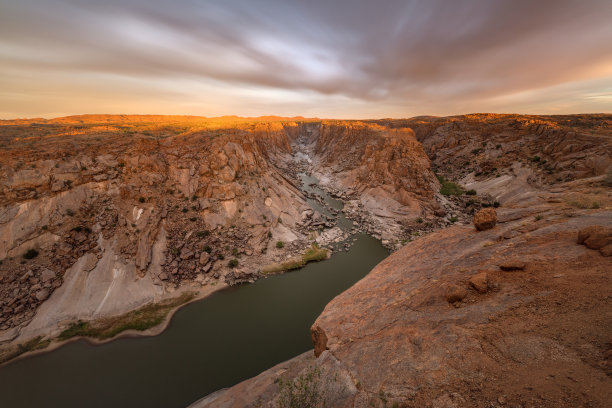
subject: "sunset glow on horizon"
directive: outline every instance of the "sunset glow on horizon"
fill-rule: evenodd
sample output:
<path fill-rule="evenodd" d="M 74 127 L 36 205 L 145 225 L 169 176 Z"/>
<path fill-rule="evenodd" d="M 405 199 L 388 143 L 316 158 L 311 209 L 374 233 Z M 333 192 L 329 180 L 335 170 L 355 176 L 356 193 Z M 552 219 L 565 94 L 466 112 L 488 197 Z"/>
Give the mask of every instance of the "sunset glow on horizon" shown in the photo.
<path fill-rule="evenodd" d="M 600 0 L 521 1 L 313 1 L 181 0 L 173 2 L 158 0 L 0 0 L 0 120 L 24 117 L 51 117 L 92 113 L 127 114 L 178 114 L 212 116 L 232 115 L 251 116 L 270 115 L 339 118 L 409 117 L 420 115 L 450 115 L 477 112 L 545 114 L 612 112 L 612 2 Z"/>

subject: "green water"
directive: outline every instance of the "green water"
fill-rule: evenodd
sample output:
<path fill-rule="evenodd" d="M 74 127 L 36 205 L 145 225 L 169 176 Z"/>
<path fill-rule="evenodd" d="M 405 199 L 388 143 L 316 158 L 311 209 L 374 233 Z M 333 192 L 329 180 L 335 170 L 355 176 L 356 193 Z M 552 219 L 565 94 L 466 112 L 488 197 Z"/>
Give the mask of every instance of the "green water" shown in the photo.
<path fill-rule="evenodd" d="M 17 361 L 0 368 L 0 408 L 35 407 L 131 407 L 184 407 L 205 395 L 254 376 L 274 365 L 312 348 L 309 328 L 330 300 L 363 277 L 388 254 L 378 241 L 359 233 L 349 252 L 339 252 L 327 261 L 312 263 L 297 271 L 222 290 L 177 312 L 167 330 L 155 337 L 122 339 L 94 347 L 83 340 L 68 344 L 54 351 Z"/>

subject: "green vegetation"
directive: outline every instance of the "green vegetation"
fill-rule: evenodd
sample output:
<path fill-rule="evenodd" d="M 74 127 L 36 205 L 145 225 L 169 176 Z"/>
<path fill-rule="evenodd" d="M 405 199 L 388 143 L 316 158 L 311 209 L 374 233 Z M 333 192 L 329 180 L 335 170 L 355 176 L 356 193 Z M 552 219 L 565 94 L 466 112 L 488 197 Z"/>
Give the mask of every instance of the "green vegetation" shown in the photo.
<path fill-rule="evenodd" d="M 448 220 L 452 223 L 454 223 L 458 221 L 458 217 L 454 216 L 452 218 L 451 216 Z"/>
<path fill-rule="evenodd" d="M 284 248 L 284 242 L 282 241 L 277 241 L 276 244 L 276 248 L 280 249 Z"/>
<path fill-rule="evenodd" d="M 267 266 L 262 269 L 262 273 L 267 274 L 275 273 L 297 269 L 302 267 L 308 263 L 308 262 L 319 261 L 326 259 L 328 255 L 328 251 L 319 247 L 315 242 L 309 249 L 300 256 L 296 257 L 284 262 Z"/>
<path fill-rule="evenodd" d="M 466 190 L 465 194 L 470 195 L 475 195 L 477 194 L 476 190 L 472 189 L 471 189 L 467 191 Z"/>
<path fill-rule="evenodd" d="M 42 336 L 39 336 L 23 344 L 17 344 L 17 346 L 11 349 L 6 350 L 0 353 L 0 364 L 10 360 L 17 357 L 22 354 L 27 352 L 46 348 L 50 344 L 51 340 L 47 339 L 43 340 Z"/>
<path fill-rule="evenodd" d="M 106 339 L 111 338 L 126 330 L 132 330 L 143 331 L 156 326 L 163 322 L 167 315 L 172 309 L 193 299 L 195 293 L 185 293 L 176 298 L 167 300 L 157 303 L 152 303 L 141 307 L 135 310 L 119 316 L 101 319 L 93 321 L 78 321 L 73 323 L 66 329 L 59 334 L 58 339 L 63 340 L 78 336 L 90 337 L 100 339 Z"/>
<path fill-rule="evenodd" d="M 296 378 L 291 380 L 279 379 L 279 407 L 284 408 L 309 408 L 321 406 L 324 401 L 320 384 L 321 376 L 321 370 L 317 367 L 310 366 L 305 373 Z"/>
<path fill-rule="evenodd" d="M 463 195 L 464 191 L 459 185 L 450 181 L 446 180 L 443 176 L 437 175 L 438 180 L 441 184 L 440 193 L 443 195 L 448 196 L 452 195 L 457 196 Z"/>
<path fill-rule="evenodd" d="M 416 222 L 420 224 L 423 223 L 423 219 L 420 217 L 419 216 L 416 220 Z"/>
<path fill-rule="evenodd" d="M 541 215 L 536 215 L 535 218 L 536 221 L 538 221 L 542 219 L 544 217 Z"/>
<path fill-rule="evenodd" d="M 38 256 L 39 252 L 35 249 L 29 249 L 23 254 L 23 258 L 28 259 L 32 259 Z"/>
<path fill-rule="evenodd" d="M 228 265 L 230 268 L 234 268 L 238 266 L 239 263 L 237 259 L 233 258 L 235 259 L 230 260 L 228 264 Z"/>

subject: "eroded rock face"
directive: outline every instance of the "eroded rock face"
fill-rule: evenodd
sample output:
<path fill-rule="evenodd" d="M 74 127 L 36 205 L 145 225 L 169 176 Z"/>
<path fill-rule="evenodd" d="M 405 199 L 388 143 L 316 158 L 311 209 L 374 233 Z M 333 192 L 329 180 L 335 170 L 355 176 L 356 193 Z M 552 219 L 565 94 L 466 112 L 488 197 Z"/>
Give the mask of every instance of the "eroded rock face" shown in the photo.
<path fill-rule="evenodd" d="M 290 153 L 289 139 L 299 126 L 296 122 L 272 119 L 268 121 L 213 120 L 184 117 L 81 116 L 48 120 L 3 121 L 0 125 L 0 138 L 3 142 L 0 157 L 0 325 L 0 331 L 26 325 L 40 306 L 64 282 L 64 274 L 80 260 L 100 259 L 112 251 L 118 263 L 109 267 L 134 273 L 151 291 L 149 295 L 133 290 L 134 298 L 115 302 L 128 309 L 159 296 L 157 290 L 168 291 L 193 283 L 223 282 L 228 263 L 220 260 L 233 254 L 243 256 L 243 263 L 253 268 L 268 261 L 251 256 L 265 251 L 282 214 L 285 222 L 284 228 L 292 228 L 305 199 L 300 192 L 271 162 Z M 113 268 L 99 275 L 113 277 Z M 95 310 L 98 305 L 83 306 L 83 310 Z M 107 288 L 96 284 L 102 296 Z M 107 303 L 112 303 L 114 294 L 110 292 Z M 85 265 L 79 273 L 92 270 Z M 30 135 L 26 141 L 19 138 L 24 134 Z M 99 299 L 96 293 L 88 299 Z"/>

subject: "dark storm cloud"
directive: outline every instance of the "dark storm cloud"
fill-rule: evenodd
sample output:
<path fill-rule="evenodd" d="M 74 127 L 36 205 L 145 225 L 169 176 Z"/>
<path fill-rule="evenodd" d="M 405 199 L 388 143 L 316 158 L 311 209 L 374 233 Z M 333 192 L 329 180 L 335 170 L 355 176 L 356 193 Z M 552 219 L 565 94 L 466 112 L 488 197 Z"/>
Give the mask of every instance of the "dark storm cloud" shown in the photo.
<path fill-rule="evenodd" d="M 376 103 L 411 106 L 423 104 L 439 110 L 460 109 L 465 100 L 474 101 L 576 81 L 612 76 L 612 1 L 551 1 L 494 0 L 484 1 L 329 1 L 257 1 L 61 0 L 0 0 L 0 74 L 24 76 L 43 83 L 48 73 L 67 76 L 108 75 L 149 81 L 175 79 L 224 84 L 230 90 L 257 87 L 280 91 L 303 92 L 306 101 L 314 95 L 328 95 Z"/>

